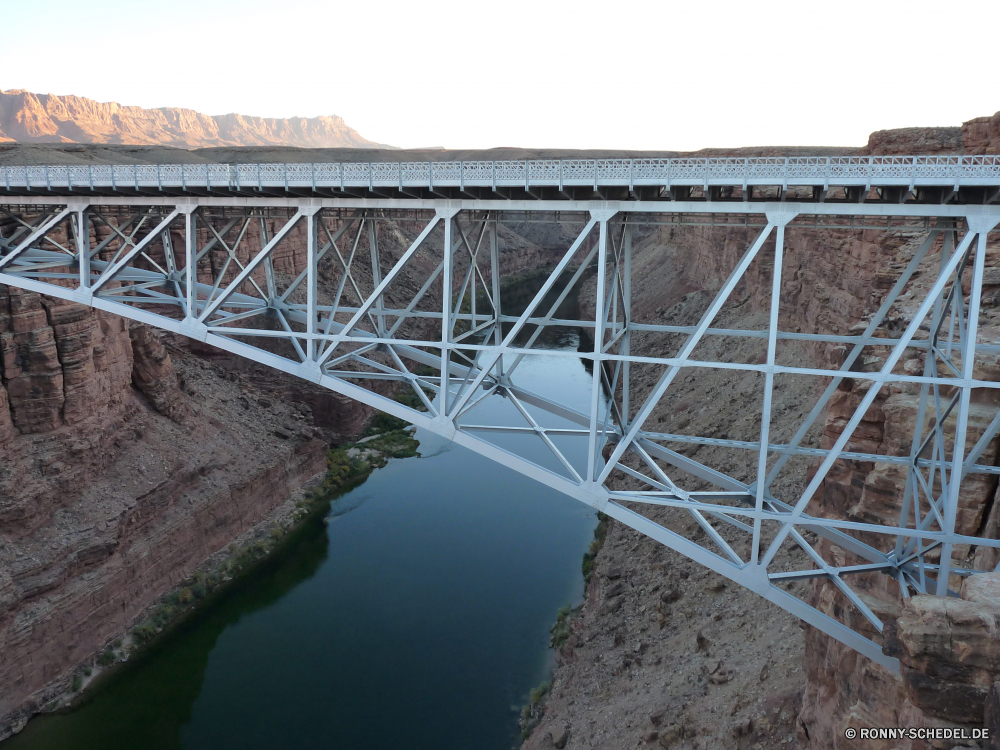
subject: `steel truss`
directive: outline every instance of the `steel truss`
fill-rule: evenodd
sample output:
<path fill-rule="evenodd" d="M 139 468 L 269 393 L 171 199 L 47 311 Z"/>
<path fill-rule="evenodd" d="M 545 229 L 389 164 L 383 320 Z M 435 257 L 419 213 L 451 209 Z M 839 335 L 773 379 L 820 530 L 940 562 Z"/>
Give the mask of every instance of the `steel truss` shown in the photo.
<path fill-rule="evenodd" d="M 947 595 L 969 570 L 952 558 L 956 545 L 1000 547 L 1000 541 L 955 532 L 964 480 L 1000 472 L 989 460 L 979 463 L 1000 432 L 1000 411 L 984 429 L 969 427 L 973 397 L 994 394 L 1000 383 L 977 376 L 976 362 L 1000 352 L 1000 348 L 977 339 L 988 235 L 1000 221 L 1000 206 L 967 206 L 684 203 L 670 206 L 673 217 L 739 218 L 759 230 L 704 313 L 688 325 L 662 325 L 632 320 L 632 240 L 637 227 L 668 220 L 661 202 L 370 200 L 218 197 L 193 199 L 9 197 L 0 211 L 0 283 L 72 301 L 194 338 L 362 401 L 484 455 L 609 515 L 767 599 L 892 670 L 899 666 L 875 641 L 884 624 L 858 591 L 858 576 L 885 573 L 904 597 L 917 593 Z M 849 335 L 788 331 L 779 326 L 786 232 L 881 219 L 908 220 L 923 240 L 861 333 Z M 710 371 L 756 374 L 761 384 L 759 435 L 754 439 L 658 432 L 653 412 L 672 398 L 678 378 Z M 510 315 L 501 308 L 502 230 L 510 215 L 555 217 L 575 222 L 575 235 L 523 313 Z M 896 465 L 907 477 L 895 524 L 816 514 L 821 486 L 835 464 L 846 461 Z M 544 329 L 585 329 L 593 345 L 581 352 L 543 351 L 546 356 L 576 356 L 589 363 L 592 376 L 589 410 L 538 394 L 521 363 L 542 353 L 537 341 Z M 920 391 L 913 445 L 905 456 L 877 455 L 856 450 L 851 438 L 876 398 L 892 387 Z M 770 260 L 770 303 L 767 327 L 752 330 L 712 327 L 752 264 Z M 774 443 L 775 425 L 792 417 L 771 412 L 779 377 L 811 378 L 825 388 L 788 442 Z M 821 448 L 805 445 L 808 433 L 847 378 L 869 385 L 834 444 Z M 868 624 L 860 630 L 813 607 L 794 582 L 818 578 L 830 580 Z M 711 446 L 754 456 L 751 482 L 685 455 L 684 446 Z M 845 346 L 846 354 L 836 369 L 782 361 L 782 346 L 793 341 Z M 701 345 L 717 338 L 765 342 L 766 358 L 750 363 L 698 357 Z M 483 423 L 476 408 L 493 395 L 507 398 L 524 420 L 520 425 Z M 788 494 L 773 489 L 791 460 L 819 462 L 804 491 Z M 592 283 L 591 317 L 557 318 L 561 302 Z M 643 514 L 657 505 L 694 520 L 692 534 Z M 514 451 L 498 438 L 512 434 L 532 437 L 538 451 Z M 899 333 L 885 333 L 889 312 L 904 309 L 908 320 Z M 681 341 L 665 355 L 646 346 L 654 338 Z M 922 355 L 921 373 L 900 365 Z M 566 447 L 572 441 L 586 449 L 575 454 Z M 642 369 L 648 389 L 636 387 Z"/>
<path fill-rule="evenodd" d="M 21 195 L 39 191 L 84 194 L 270 194 L 322 196 L 484 198 L 567 200 L 595 197 L 606 199 L 642 199 L 760 201 L 793 196 L 795 200 L 906 203 L 994 203 L 1000 196 L 1000 156 L 933 155 L 929 156 L 840 156 L 707 158 L 574 159 L 510 161 L 485 161 L 226 164 L 156 164 L 61 166 L 3 166 L 0 170 L 0 191 Z"/>

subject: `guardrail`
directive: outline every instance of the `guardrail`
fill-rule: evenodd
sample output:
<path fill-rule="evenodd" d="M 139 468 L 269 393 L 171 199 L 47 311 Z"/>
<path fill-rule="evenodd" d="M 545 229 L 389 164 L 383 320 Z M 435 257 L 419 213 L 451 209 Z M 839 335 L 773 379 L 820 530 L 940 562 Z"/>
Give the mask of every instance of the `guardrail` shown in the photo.
<path fill-rule="evenodd" d="M 629 159 L 336 163 L 250 164 L 197 164 L 49 166 L 3 166 L 1 183 L 7 190 L 30 189 L 206 189 L 247 190 L 269 188 L 392 188 L 580 186 L 796 186 L 1000 186 L 1000 156 L 871 156 Z"/>

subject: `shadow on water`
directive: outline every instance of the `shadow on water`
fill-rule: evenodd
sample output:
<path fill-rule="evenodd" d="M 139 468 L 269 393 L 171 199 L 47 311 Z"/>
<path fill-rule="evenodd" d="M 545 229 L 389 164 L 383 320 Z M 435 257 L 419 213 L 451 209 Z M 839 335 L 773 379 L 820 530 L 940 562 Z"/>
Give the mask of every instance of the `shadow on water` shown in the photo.
<path fill-rule="evenodd" d="M 504 315 L 521 315 L 548 278 L 546 273 L 532 276 L 503 288 L 501 292 L 501 308 Z M 583 339 L 593 340 L 581 328 L 574 326 L 547 326 L 535 342 L 534 347 L 541 349 L 578 349 Z M 541 303 L 532 314 L 532 317 L 547 314 L 573 275 L 573 271 L 566 271 L 547 294 Z M 579 316 L 578 292 L 582 279 L 556 309 L 552 316 L 559 319 L 572 320 Z M 516 338 L 515 345 L 524 345 L 537 327 L 526 325 Z M 503 323 L 503 336 L 507 335 L 514 323 Z"/>
<path fill-rule="evenodd" d="M 320 516 L 314 516 L 288 537 L 282 548 L 207 602 L 113 674 L 71 711 L 34 718 L 22 733 L 1 744 L 4 750 L 179 750 L 183 745 L 180 728 L 190 720 L 192 708 L 202 688 L 209 657 L 221 632 L 248 615 L 269 607 L 316 573 L 328 554 L 329 540 Z"/>

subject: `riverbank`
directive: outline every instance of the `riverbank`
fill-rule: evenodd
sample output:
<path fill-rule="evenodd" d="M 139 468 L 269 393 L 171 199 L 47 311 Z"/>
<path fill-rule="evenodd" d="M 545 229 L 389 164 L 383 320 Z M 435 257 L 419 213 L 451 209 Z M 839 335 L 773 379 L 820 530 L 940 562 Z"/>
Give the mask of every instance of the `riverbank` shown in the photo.
<path fill-rule="evenodd" d="M 231 543 L 211 556 L 190 575 L 148 608 L 130 630 L 118 633 L 74 670 L 52 685 L 39 710 L 24 714 L 12 727 L 15 736 L 34 715 L 71 711 L 90 699 L 92 693 L 114 680 L 116 671 L 181 624 L 196 611 L 211 606 L 233 586 L 294 543 L 298 531 L 327 512 L 333 499 L 365 481 L 376 469 L 384 467 L 390 459 L 418 456 L 419 443 L 404 421 L 378 414 L 362 440 L 327 449 L 327 471 L 316 474 L 272 510 L 263 520 L 235 538 Z"/>
<path fill-rule="evenodd" d="M 554 674 L 530 692 L 528 703 L 522 706 L 518 724 L 521 734 L 521 742 L 527 741 L 543 721 Z M 562 649 L 573 634 L 577 621 L 581 614 L 583 603 L 575 606 L 571 603 L 563 606 L 559 611 L 551 630 L 550 648 L 554 650 L 556 665 L 559 666 Z M 606 514 L 597 513 L 598 522 L 593 533 L 593 537 L 587 551 L 582 558 L 581 571 L 585 592 L 590 583 L 596 559 L 604 545 L 611 520 Z M 561 738 L 568 735 L 568 729 L 565 733 L 560 725 L 551 736 L 551 741 L 556 747 L 560 747 Z"/>

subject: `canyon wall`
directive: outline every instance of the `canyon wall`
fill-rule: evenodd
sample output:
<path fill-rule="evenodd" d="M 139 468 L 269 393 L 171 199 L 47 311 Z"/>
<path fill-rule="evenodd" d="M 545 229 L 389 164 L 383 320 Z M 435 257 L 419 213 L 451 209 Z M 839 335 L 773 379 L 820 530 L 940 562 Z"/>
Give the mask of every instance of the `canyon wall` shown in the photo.
<path fill-rule="evenodd" d="M 0 286 L 0 451 L 0 685 L 0 738 L 46 702 L 54 684 L 116 635 L 121 635 L 145 609 L 210 555 L 260 520 L 288 494 L 325 467 L 325 440 L 318 440 L 293 403 L 274 402 L 250 411 L 238 399 L 260 391 L 220 368 L 204 368 L 184 351 L 172 359 L 154 330 L 91 309 Z M 289 423 L 298 427 L 290 440 L 267 438 Z M 368 414 L 354 414 L 356 430 Z"/>
<path fill-rule="evenodd" d="M 966 153 L 973 154 L 1000 154 L 1000 111 L 989 117 L 980 117 L 963 123 L 962 130 L 962 142 Z"/>
<path fill-rule="evenodd" d="M 816 579 L 809 598 L 823 612 L 847 622 L 902 661 L 902 676 L 895 675 L 814 628 L 805 627 L 804 660 L 805 683 L 798 728 L 798 740 L 811 750 L 846 750 L 854 744 L 843 734 L 849 726 L 981 727 L 998 718 L 985 715 L 994 680 L 1000 677 L 1000 636 L 995 584 L 952 581 L 952 588 L 962 591 L 962 601 L 914 595 L 901 605 L 898 586 L 884 576 L 873 574 L 856 578 L 866 604 L 887 624 L 881 635 L 846 600 L 832 582 Z M 834 231 L 818 234 L 797 230 L 787 232 L 780 319 L 788 331 L 846 333 L 870 317 L 915 251 L 920 234 Z M 838 460 L 821 487 L 818 513 L 861 522 L 894 524 L 900 512 L 906 475 L 896 465 Z M 918 387 L 886 386 L 866 413 L 847 448 L 875 454 L 905 455 L 910 451 L 919 397 Z M 678 229 L 666 242 L 676 244 L 692 269 L 670 283 L 680 291 L 717 288 L 748 242 L 743 233 Z M 996 538 L 1000 535 L 1000 507 L 995 476 L 977 475 L 964 480 L 955 529 L 963 534 Z M 821 445 L 831 448 L 867 389 L 859 380 L 847 380 L 835 394 L 826 413 Z M 986 275 L 980 319 L 980 341 L 1000 336 L 1000 288 L 994 275 Z M 738 289 L 751 309 L 767 310 L 770 267 L 762 263 L 754 264 Z M 998 411 L 995 394 L 975 393 L 971 409 L 966 451 L 971 449 Z M 999 558 L 992 548 L 961 545 L 955 550 L 956 564 L 985 571 L 994 569 Z M 810 358 L 821 366 L 839 365 L 846 351 L 842 346 L 826 345 L 810 350 Z M 913 287 L 915 300 L 935 278 L 937 255 L 921 263 Z M 885 750 L 951 749 L 952 744 L 889 741 L 869 745 Z M 898 332 L 909 323 L 913 304 L 902 303 L 890 312 L 885 330 Z M 861 563 L 823 539 L 818 542 L 820 553 L 840 566 Z M 1000 367 L 995 358 L 979 357 L 974 377 L 1000 381 Z M 1000 265 L 1000 243 L 992 238 L 987 248 L 987 269 Z M 981 462 L 1000 465 L 1000 441 L 994 437 Z M 909 373 L 923 372 L 923 357 L 909 354 L 900 365 Z M 869 356 L 864 369 L 879 369 L 883 361 Z M 881 548 L 886 541 L 873 535 L 863 541 Z M 955 415 L 951 415 L 944 429 L 954 429 Z M 928 414 L 924 435 L 933 424 Z"/>
<path fill-rule="evenodd" d="M 843 617 L 903 663 L 898 677 L 808 625 L 788 629 L 794 618 L 690 565 L 688 561 L 612 521 L 567 645 L 560 647 L 547 707 L 524 749 L 642 746 L 702 750 L 798 745 L 815 750 L 848 750 L 845 728 L 868 726 L 989 726 L 1000 735 L 1000 600 L 997 574 L 952 583 L 961 599 L 914 596 L 901 602 L 897 587 L 883 576 L 860 576 L 863 599 L 887 625 L 882 636 L 851 608 L 833 584 L 817 581 L 801 593 L 828 615 Z M 918 232 L 789 229 L 786 234 L 780 316 L 784 330 L 841 334 L 855 333 L 882 301 L 924 236 Z M 753 230 L 667 227 L 634 231 L 633 320 L 692 325 L 753 239 Z M 679 378 L 650 416 L 665 431 L 757 439 L 752 430 L 745 432 L 746 411 L 760 408 L 742 393 L 760 384 L 736 382 L 707 370 L 692 378 Z M 892 465 L 839 461 L 821 486 L 819 512 L 863 522 L 896 522 L 904 479 Z M 969 121 L 961 128 L 920 128 L 874 133 L 863 154 L 987 153 L 998 144 L 996 116 Z M 865 414 L 848 448 L 873 453 L 907 453 L 915 425 L 917 392 L 893 386 L 884 390 Z M 767 320 L 772 265 L 770 240 L 716 320 L 720 327 L 754 328 Z M 1000 506 L 996 478 L 982 475 L 967 479 L 959 504 L 957 530 L 970 535 L 1000 537 Z M 838 391 L 807 445 L 831 447 L 864 393 L 861 382 L 847 380 Z M 937 254 L 918 269 L 913 295 L 891 311 L 880 335 L 888 335 L 909 323 L 914 302 L 936 277 Z M 846 352 L 842 345 L 779 346 L 779 355 L 827 367 L 840 365 Z M 988 341 L 1000 335 L 1000 288 L 989 274 L 984 289 L 980 336 Z M 967 450 L 974 444 L 1000 407 L 992 397 L 976 393 L 971 410 Z M 775 391 L 779 411 L 808 411 L 818 393 L 789 383 Z M 991 548 L 967 546 L 955 550 L 959 564 L 991 571 L 999 558 Z M 699 449 L 699 458 L 740 479 L 745 469 L 708 446 Z M 867 743 L 880 750 L 951 749 L 955 743 Z M 664 510 L 652 510 L 648 517 L 689 534 L 694 530 Z M 976 376 L 1000 381 L 998 362 L 985 358 L 977 362 Z M 859 562 L 817 539 L 823 555 L 845 566 Z M 804 465 L 790 480 L 791 489 L 803 488 L 815 469 Z M 1000 242 L 990 239 L 986 268 L 1000 266 Z M 1000 440 L 993 438 L 981 462 L 1000 463 Z M 899 365 L 909 372 L 922 371 L 923 358 L 910 355 Z M 634 398 L 641 401 L 652 385 L 635 376 Z M 720 358 L 753 357 L 754 353 L 733 349 Z M 865 369 L 881 367 L 880 360 L 866 360 Z M 623 488 L 630 487 L 627 477 L 613 478 Z M 699 409 L 708 394 L 714 406 Z M 771 433 L 779 444 L 788 437 Z"/>
<path fill-rule="evenodd" d="M 188 109 L 166 107 L 153 109 L 100 102 L 70 95 L 37 94 L 22 90 L 0 91 L 0 142 L 99 143 L 170 146 L 184 148 L 199 148 L 237 146 L 277 146 L 315 148 L 392 148 L 364 138 L 337 116 L 304 117 L 281 119 L 231 114 L 210 116 Z"/>
<path fill-rule="evenodd" d="M 0 579 L 0 738 L 9 733 L 47 702 L 75 668 L 116 635 L 122 635 L 147 608 L 210 555 L 259 522 L 290 493 L 325 468 L 326 443 L 359 432 L 372 410 L 340 396 L 305 384 L 289 389 L 287 379 L 263 367 L 251 378 L 209 362 L 181 337 L 173 339 L 173 357 L 156 330 L 100 311 L 0 285 Z M 104 227 L 90 241 L 102 240 L 110 230 Z"/>
<path fill-rule="evenodd" d="M 327 445 L 361 433 L 373 409 L 333 392 L 202 344 L 109 314 L 15 288 L 0 287 L 0 585 L 0 738 L 17 729 L 66 685 L 75 668 L 142 617 L 145 610 L 211 555 L 261 521 L 295 489 L 324 468 Z M 229 282 L 260 249 L 262 236 L 274 237 L 285 220 L 253 218 L 232 255 L 220 245 L 203 256 L 198 267 L 199 282 Z M 558 254 L 505 227 L 501 232 L 501 269 L 507 275 L 552 264 Z M 273 254 L 278 287 L 286 286 L 306 264 L 306 227 L 304 221 L 292 229 Z M 384 273 L 405 251 L 424 225 L 379 221 L 377 229 Z M 389 291 L 389 304 L 405 305 L 435 261 L 421 252 Z M 329 297 L 340 279 L 339 263 L 331 252 L 320 266 L 320 293 Z M 353 266 L 354 279 L 364 288 L 371 286 L 371 269 L 366 260 Z M 93 247 L 114 231 L 97 223 L 89 239 Z M 204 220 L 199 222 L 199 248 L 215 237 Z M 369 385 L 388 396 L 394 384 L 379 380 Z M 157 239 L 148 248 L 163 263 L 164 244 Z M 174 232 L 169 247 L 182 254 L 183 236 Z M 369 258 L 365 230 L 357 257 Z M 71 242 L 63 230 L 50 236 L 61 245 Z M 430 291 L 428 302 L 440 306 L 440 291 Z M 109 261 L 115 252 L 113 242 L 99 256 Z M 266 284 L 263 269 L 252 278 L 261 288 Z M 256 343 L 277 350 L 270 339 Z M 255 293 L 249 281 L 241 291 Z"/>

